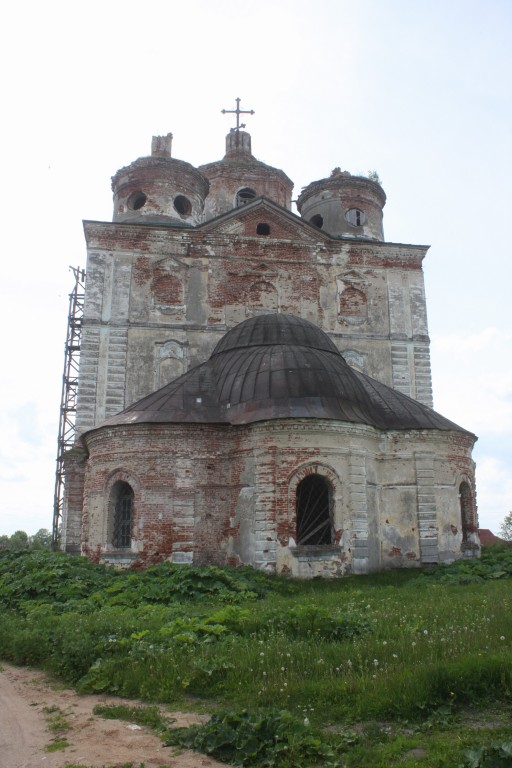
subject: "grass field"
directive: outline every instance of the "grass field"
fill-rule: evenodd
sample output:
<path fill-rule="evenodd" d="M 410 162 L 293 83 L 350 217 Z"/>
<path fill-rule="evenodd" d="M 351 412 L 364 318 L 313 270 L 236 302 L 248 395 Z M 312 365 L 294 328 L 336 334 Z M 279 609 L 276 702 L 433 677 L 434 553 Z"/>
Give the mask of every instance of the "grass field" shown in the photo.
<path fill-rule="evenodd" d="M 426 571 L 395 571 L 330 581 L 300 582 L 268 576 L 249 569 L 198 568 L 163 564 L 141 572 L 121 572 L 94 565 L 80 558 L 44 552 L 0 554 L 0 657 L 20 665 L 30 664 L 44 669 L 83 692 L 108 692 L 149 702 L 213 713 L 209 725 L 181 731 L 160 730 L 164 739 L 213 754 L 219 759 L 250 766 L 399 766 L 486 768 L 512 765 L 512 549 L 488 549 L 480 561 L 467 561 Z"/>

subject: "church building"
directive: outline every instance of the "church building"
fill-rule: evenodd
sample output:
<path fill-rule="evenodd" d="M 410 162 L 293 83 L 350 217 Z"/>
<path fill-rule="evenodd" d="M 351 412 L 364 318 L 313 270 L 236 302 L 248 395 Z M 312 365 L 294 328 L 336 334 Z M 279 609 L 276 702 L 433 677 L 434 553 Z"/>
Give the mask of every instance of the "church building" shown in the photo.
<path fill-rule="evenodd" d="M 86 221 L 87 265 L 76 422 L 77 442 L 66 458 L 62 544 L 65 551 L 80 552 L 97 561 L 139 568 L 165 559 L 176 563 L 245 565 L 306 578 L 446 562 L 479 554 L 472 433 L 433 411 L 427 318 L 422 263 L 428 247 L 384 241 L 382 212 L 387 198 L 378 180 L 335 169 L 330 175 L 303 188 L 291 212 L 293 183 L 283 171 L 255 159 L 236 99 L 236 126 L 227 134 L 224 158 L 199 167 L 172 157 L 172 135 L 153 137 L 151 153 L 117 172 L 113 178 L 113 222 Z"/>

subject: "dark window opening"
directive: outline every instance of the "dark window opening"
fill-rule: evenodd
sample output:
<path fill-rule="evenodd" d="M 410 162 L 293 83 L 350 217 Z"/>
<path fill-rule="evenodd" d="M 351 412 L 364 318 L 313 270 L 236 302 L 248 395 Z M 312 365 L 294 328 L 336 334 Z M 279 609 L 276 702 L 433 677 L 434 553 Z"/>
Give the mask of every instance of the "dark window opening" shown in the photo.
<path fill-rule="evenodd" d="M 331 486 L 325 478 L 317 474 L 312 474 L 304 478 L 297 487 L 296 496 L 297 540 L 297 545 L 331 545 L 333 542 L 331 516 Z"/>
<path fill-rule="evenodd" d="M 252 200 L 256 198 L 256 193 L 253 189 L 249 188 L 243 188 L 237 192 L 236 199 L 236 207 L 242 206 L 248 203 Z"/>
<path fill-rule="evenodd" d="M 365 224 L 366 220 L 364 212 L 362 210 L 353 208 L 347 211 L 346 216 L 347 221 L 351 224 L 355 226 L 361 226 Z"/>
<path fill-rule="evenodd" d="M 137 191 L 132 194 L 129 198 L 127 202 L 128 208 L 131 210 L 139 210 L 146 204 L 147 200 L 147 195 L 141 191 Z"/>
<path fill-rule="evenodd" d="M 174 206 L 176 210 L 179 214 L 183 216 L 189 216 L 192 210 L 192 205 L 189 199 L 182 195 L 178 195 L 174 200 Z"/>
<path fill-rule="evenodd" d="M 269 224 L 265 223 L 258 223 L 256 229 L 256 233 L 259 235 L 268 236 L 270 233 L 270 228 Z"/>
<path fill-rule="evenodd" d="M 316 214 L 310 219 L 310 223 L 314 226 L 318 228 L 322 228 L 323 226 L 323 218 L 320 214 Z"/>
<path fill-rule="evenodd" d="M 468 540 L 469 533 L 473 531 L 473 509 L 471 489 L 468 483 L 464 481 L 461 484 L 459 488 L 460 508 L 461 514 L 462 536 L 463 542 L 469 541 Z"/>
<path fill-rule="evenodd" d="M 126 482 L 120 482 L 115 484 L 113 491 L 113 521 L 112 544 L 114 548 L 131 548 L 132 524 L 133 500 L 134 496 L 132 488 Z"/>

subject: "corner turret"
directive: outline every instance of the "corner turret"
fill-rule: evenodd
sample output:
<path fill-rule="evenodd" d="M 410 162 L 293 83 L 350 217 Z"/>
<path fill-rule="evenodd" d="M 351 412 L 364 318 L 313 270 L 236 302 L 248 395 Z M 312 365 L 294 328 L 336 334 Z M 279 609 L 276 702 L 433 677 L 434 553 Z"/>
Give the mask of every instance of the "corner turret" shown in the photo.
<path fill-rule="evenodd" d="M 378 182 L 362 176 L 353 176 L 348 172 L 335 167 L 330 177 L 313 182 L 303 189 L 297 201 L 297 207 L 302 218 L 333 236 L 350 236 L 382 241 L 384 240 L 383 226 L 383 210 L 386 200 L 386 195 Z"/>
<path fill-rule="evenodd" d="M 203 217 L 204 201 L 209 189 L 208 180 L 195 168 L 189 163 L 171 157 L 172 133 L 165 136 L 153 136 L 151 156 L 140 158 L 126 167 L 119 170 L 112 178 L 112 185 L 114 205 L 113 221 L 154 224 L 169 224 L 183 226 L 194 226 L 202 222 Z"/>

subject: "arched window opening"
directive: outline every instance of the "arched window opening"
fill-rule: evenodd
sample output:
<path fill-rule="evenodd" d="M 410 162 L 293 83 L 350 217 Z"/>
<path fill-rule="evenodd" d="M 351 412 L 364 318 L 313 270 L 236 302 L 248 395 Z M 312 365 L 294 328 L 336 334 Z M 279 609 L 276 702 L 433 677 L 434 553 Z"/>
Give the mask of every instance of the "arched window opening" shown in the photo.
<path fill-rule="evenodd" d="M 176 211 L 182 216 L 189 216 L 192 211 L 192 205 L 189 199 L 183 195 L 179 195 L 174 198 L 173 204 Z"/>
<path fill-rule="evenodd" d="M 316 214 L 311 217 L 310 222 L 312 225 L 320 229 L 323 227 L 323 218 L 320 214 Z"/>
<path fill-rule="evenodd" d="M 256 193 L 253 189 L 249 188 L 243 188 L 237 192 L 236 197 L 235 203 L 236 207 L 242 206 L 248 203 L 256 197 Z"/>
<path fill-rule="evenodd" d="M 128 208 L 133 211 L 140 210 L 146 204 L 147 200 L 147 195 L 141 191 L 137 191 L 132 193 L 128 199 L 127 204 Z"/>
<path fill-rule="evenodd" d="M 133 504 L 134 494 L 132 489 L 128 483 L 120 481 L 114 484 L 112 491 L 112 509 L 113 513 L 112 544 L 114 548 L 131 548 Z"/>
<path fill-rule="evenodd" d="M 349 209 L 346 213 L 346 220 L 354 226 L 363 226 L 366 222 L 366 218 L 364 213 L 362 210 L 355 208 Z"/>
<path fill-rule="evenodd" d="M 465 480 L 460 484 L 459 491 L 461 517 L 462 535 L 463 542 L 468 541 L 469 533 L 473 532 L 473 509 L 471 489 L 469 485 Z"/>
<path fill-rule="evenodd" d="M 296 497 L 297 545 L 331 545 L 333 542 L 331 512 L 331 501 L 332 495 L 330 483 L 322 476 L 317 474 L 312 474 L 305 477 L 297 486 Z"/>
<path fill-rule="evenodd" d="M 267 223 L 262 222 L 257 224 L 256 230 L 256 234 L 264 236 L 268 236 L 270 233 L 270 225 Z"/>

